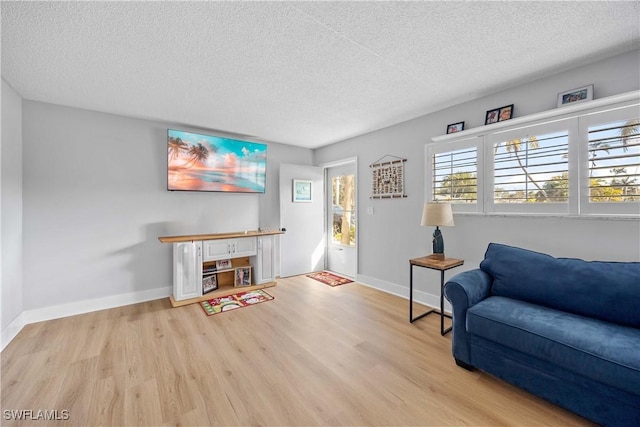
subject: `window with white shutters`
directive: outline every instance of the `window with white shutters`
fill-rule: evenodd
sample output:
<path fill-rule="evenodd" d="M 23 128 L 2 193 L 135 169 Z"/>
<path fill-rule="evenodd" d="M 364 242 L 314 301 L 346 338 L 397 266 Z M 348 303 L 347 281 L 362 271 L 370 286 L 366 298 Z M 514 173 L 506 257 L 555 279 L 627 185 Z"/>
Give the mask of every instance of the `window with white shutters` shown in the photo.
<path fill-rule="evenodd" d="M 588 131 L 588 165 L 589 187 L 588 199 L 590 203 L 612 202 L 616 203 L 635 202 L 640 202 L 640 118 L 629 119 L 590 127 Z"/>
<path fill-rule="evenodd" d="M 495 203 L 566 203 L 568 199 L 568 165 L 569 161 L 568 150 L 568 132 L 564 131 L 505 140 L 494 144 L 494 179 L 493 198 Z"/>
<path fill-rule="evenodd" d="M 477 147 L 472 147 L 463 149 L 435 154 L 433 157 L 433 200 L 446 201 L 453 203 L 476 203 L 478 194 L 477 183 Z"/>
<path fill-rule="evenodd" d="M 481 212 L 483 204 L 479 193 L 483 185 L 482 174 L 482 138 L 472 138 L 440 146 L 427 146 L 427 170 L 429 185 L 426 190 L 426 200 L 446 201 L 452 204 L 455 212 Z"/>
<path fill-rule="evenodd" d="M 636 105 L 627 107 L 613 109 L 584 116 L 580 118 L 581 149 L 582 161 L 581 165 L 582 175 L 580 186 L 580 214 L 611 214 L 640 215 L 640 108 Z"/>
<path fill-rule="evenodd" d="M 635 92 L 625 94 L 572 107 L 558 109 L 464 131 L 454 135 L 445 135 L 433 138 L 434 144 L 427 145 L 426 160 L 426 199 L 451 202 L 455 212 L 482 212 L 486 213 L 620 216 L 640 217 L 640 96 Z"/>
<path fill-rule="evenodd" d="M 487 204 L 487 212 L 546 213 L 562 214 L 570 213 L 570 180 L 578 176 L 569 166 L 578 156 L 576 151 L 570 149 L 570 140 L 577 133 L 574 119 L 538 123 L 488 134 L 485 141 L 488 161 L 484 164 L 489 171 L 487 185 L 489 200 Z"/>

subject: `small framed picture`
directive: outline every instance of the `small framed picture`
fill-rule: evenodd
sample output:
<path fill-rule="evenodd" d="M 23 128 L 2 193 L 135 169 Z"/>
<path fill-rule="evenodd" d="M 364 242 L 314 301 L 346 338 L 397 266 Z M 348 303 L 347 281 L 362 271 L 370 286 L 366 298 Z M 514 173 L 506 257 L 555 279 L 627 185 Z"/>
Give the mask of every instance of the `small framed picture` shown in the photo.
<path fill-rule="evenodd" d="M 312 181 L 308 180 L 293 179 L 293 202 L 312 202 Z"/>
<path fill-rule="evenodd" d="M 508 120 L 512 118 L 514 104 L 509 105 L 498 108 L 491 110 L 487 110 L 485 118 L 485 125 L 495 123 L 501 121 Z"/>
<path fill-rule="evenodd" d="M 232 268 L 232 266 L 231 259 L 222 259 L 224 260 L 220 260 L 216 261 L 216 270 L 218 271 L 223 270 L 227 270 Z"/>
<path fill-rule="evenodd" d="M 500 109 L 498 108 L 499 109 L 490 110 L 486 112 L 485 123 L 485 125 L 494 123 L 498 122 L 498 120 Z"/>
<path fill-rule="evenodd" d="M 448 125 L 447 128 L 447 134 L 455 133 L 464 130 L 464 121 L 462 122 L 456 123 Z"/>
<path fill-rule="evenodd" d="M 217 275 L 216 274 L 212 274 L 203 278 L 202 284 L 203 286 L 203 294 L 205 294 L 214 290 L 218 289 L 217 279 Z"/>
<path fill-rule="evenodd" d="M 558 94 L 558 107 L 579 102 L 588 101 L 593 99 L 593 84 L 578 88 L 574 89 L 564 92 Z"/>
<path fill-rule="evenodd" d="M 505 106 L 500 108 L 499 114 L 498 121 L 502 121 L 511 119 L 512 117 L 513 112 L 514 104 L 510 104 L 512 105 Z"/>
<path fill-rule="evenodd" d="M 238 287 L 247 286 L 251 286 L 251 267 L 235 267 L 234 282 L 234 286 Z"/>

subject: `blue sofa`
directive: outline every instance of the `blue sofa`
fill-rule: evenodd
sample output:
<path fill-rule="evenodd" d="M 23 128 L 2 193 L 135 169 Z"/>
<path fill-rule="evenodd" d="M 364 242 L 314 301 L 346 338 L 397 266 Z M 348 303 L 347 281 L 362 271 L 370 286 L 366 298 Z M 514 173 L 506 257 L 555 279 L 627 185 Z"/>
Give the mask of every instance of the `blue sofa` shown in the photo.
<path fill-rule="evenodd" d="M 640 426 L 640 262 L 589 262 L 578 259 L 560 258 L 507 245 L 491 243 L 479 268 L 455 275 L 445 284 L 444 293 L 452 306 L 453 314 L 452 351 L 457 364 L 467 369 L 478 368 L 602 425 L 619 426 Z"/>

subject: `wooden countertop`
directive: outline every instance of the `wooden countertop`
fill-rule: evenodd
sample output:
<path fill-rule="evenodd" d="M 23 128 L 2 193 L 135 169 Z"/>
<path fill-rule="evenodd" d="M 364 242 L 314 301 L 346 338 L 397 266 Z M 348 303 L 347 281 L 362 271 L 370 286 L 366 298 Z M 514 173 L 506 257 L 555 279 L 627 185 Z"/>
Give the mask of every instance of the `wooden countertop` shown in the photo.
<path fill-rule="evenodd" d="M 270 235 L 284 234 L 284 232 L 280 230 L 263 231 L 253 230 L 248 231 L 210 234 L 200 234 L 176 236 L 168 236 L 158 237 L 159 241 L 163 243 L 171 243 L 192 241 L 201 240 L 215 240 L 231 238 L 235 238 Z"/>

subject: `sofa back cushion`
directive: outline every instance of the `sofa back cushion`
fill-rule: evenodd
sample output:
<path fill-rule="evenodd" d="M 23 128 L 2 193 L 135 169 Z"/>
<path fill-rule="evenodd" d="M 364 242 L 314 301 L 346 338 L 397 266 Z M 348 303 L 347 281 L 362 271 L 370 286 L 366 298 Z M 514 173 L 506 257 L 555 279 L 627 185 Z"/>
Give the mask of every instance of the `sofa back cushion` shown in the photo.
<path fill-rule="evenodd" d="M 533 303 L 573 313 L 633 327 L 640 327 L 640 262 L 612 262 L 590 261 L 568 258 L 555 258 L 545 254 L 491 242 L 479 267 L 493 278 L 491 291 L 493 295 L 503 296 Z"/>

